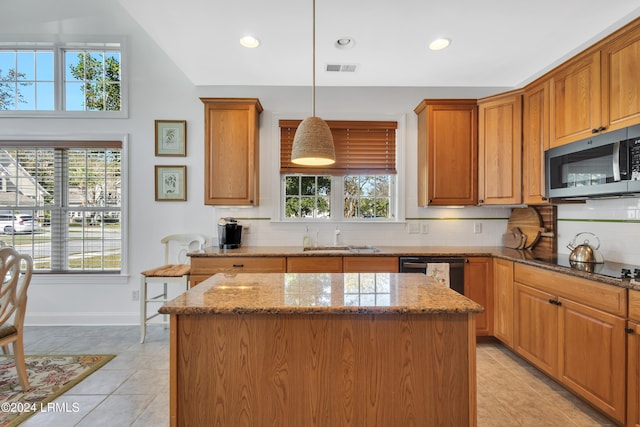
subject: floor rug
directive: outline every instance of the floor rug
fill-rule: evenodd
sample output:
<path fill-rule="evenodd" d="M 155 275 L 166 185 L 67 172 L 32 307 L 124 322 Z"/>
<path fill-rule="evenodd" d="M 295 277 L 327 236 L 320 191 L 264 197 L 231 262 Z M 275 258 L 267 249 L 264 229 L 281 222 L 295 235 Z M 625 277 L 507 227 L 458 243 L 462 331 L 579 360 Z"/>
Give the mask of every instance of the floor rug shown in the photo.
<path fill-rule="evenodd" d="M 27 356 L 25 358 L 30 387 L 29 391 L 23 392 L 19 384 L 13 357 L 14 356 L 0 356 L 0 427 L 16 426 L 35 413 L 47 410 L 47 404 L 64 393 L 111 360 L 115 355 L 61 355 Z"/>

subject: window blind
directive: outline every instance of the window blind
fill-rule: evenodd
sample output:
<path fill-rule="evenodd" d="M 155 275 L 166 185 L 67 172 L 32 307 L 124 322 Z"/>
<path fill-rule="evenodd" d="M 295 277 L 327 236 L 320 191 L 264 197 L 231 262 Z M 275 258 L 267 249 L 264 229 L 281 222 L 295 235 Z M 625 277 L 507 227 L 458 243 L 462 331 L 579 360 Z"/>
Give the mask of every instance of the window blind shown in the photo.
<path fill-rule="evenodd" d="M 336 157 L 336 163 L 328 166 L 305 166 L 293 164 L 291 160 L 291 153 L 295 132 L 302 120 L 280 120 L 280 174 L 286 174 L 299 173 L 317 175 L 383 175 L 396 174 L 396 136 L 397 122 L 393 121 L 327 121 L 333 135 Z"/>

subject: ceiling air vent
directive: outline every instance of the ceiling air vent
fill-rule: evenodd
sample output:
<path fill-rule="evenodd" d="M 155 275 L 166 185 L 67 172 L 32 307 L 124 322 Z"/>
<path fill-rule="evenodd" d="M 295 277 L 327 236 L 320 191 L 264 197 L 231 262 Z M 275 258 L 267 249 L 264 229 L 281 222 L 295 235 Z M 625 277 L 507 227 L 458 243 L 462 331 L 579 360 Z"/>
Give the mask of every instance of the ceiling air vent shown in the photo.
<path fill-rule="evenodd" d="M 357 67 L 355 64 L 327 64 L 325 70 L 325 71 L 332 72 L 355 72 Z"/>

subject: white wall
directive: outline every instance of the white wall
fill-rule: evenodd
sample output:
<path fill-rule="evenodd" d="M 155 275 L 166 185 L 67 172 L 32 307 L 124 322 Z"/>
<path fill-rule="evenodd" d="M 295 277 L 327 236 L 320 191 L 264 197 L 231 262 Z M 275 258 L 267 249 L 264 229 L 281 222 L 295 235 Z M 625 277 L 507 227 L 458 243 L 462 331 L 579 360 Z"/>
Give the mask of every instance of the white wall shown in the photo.
<path fill-rule="evenodd" d="M 205 234 L 215 241 L 217 217 L 230 215 L 239 217 L 251 227 L 243 242 L 250 245 L 301 245 L 304 225 L 273 222 L 278 195 L 277 118 L 303 118 L 310 114 L 310 88 L 280 87 L 194 87 L 151 39 L 144 33 L 115 0 L 60 0 L 53 2 L 23 0 L 4 4 L 0 20 L 0 39 L 20 37 L 34 40 L 40 36 L 71 35 L 117 35 L 126 37 L 129 69 L 129 117 L 125 119 L 28 119 L 0 118 L 0 137 L 60 137 L 78 134 L 100 137 L 107 135 L 127 135 L 129 139 L 128 261 L 129 271 L 126 277 L 98 281 L 85 277 L 52 279 L 34 278 L 29 293 L 28 324 L 134 324 L 138 323 L 139 303 L 132 300 L 132 292 L 139 287 L 139 272 L 154 266 L 162 259 L 161 237 L 170 233 L 197 232 Z M 419 208 L 416 204 L 416 117 L 412 110 L 423 98 L 478 98 L 501 92 L 507 88 L 317 88 L 317 114 L 326 119 L 391 119 L 400 121 L 400 145 L 405 155 L 400 157 L 398 177 L 405 202 L 401 207 L 408 221 L 395 224 L 373 224 L 333 223 L 309 227 L 330 241 L 330 235 L 337 224 L 341 228 L 341 240 L 346 243 L 388 245 L 497 245 L 505 229 L 509 208 L 468 207 L 463 209 Z M 258 97 L 265 109 L 261 116 L 261 195 L 259 207 L 247 209 L 218 209 L 203 205 L 203 147 L 204 131 L 203 108 L 198 97 Z M 185 164 L 188 177 L 187 202 L 154 202 L 153 166 L 157 164 Z M 156 119 L 187 120 L 187 158 L 154 158 L 154 123 Z M 596 226 L 606 248 L 605 257 L 623 260 L 632 245 L 631 231 L 637 232 L 637 223 L 615 222 L 616 239 L 609 239 L 606 230 L 610 223 L 588 223 Z M 559 208 L 559 212 L 570 217 L 591 216 L 592 212 L 607 217 L 613 204 L 618 215 L 633 213 L 635 220 L 640 219 L 640 209 L 636 201 L 635 207 L 615 202 L 594 203 L 586 207 Z M 560 245 L 586 224 L 568 221 L 560 223 Z M 482 233 L 474 233 L 475 224 L 480 224 Z"/>

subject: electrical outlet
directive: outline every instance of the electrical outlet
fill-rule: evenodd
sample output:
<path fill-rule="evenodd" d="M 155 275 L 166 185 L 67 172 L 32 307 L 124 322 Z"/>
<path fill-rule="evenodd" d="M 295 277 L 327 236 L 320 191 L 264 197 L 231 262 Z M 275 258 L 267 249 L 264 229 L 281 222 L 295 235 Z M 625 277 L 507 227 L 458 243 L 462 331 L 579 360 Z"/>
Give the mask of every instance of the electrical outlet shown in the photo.
<path fill-rule="evenodd" d="M 475 234 L 479 234 L 482 233 L 482 223 L 477 222 L 475 223 L 474 224 L 474 232 Z"/>
<path fill-rule="evenodd" d="M 137 290 L 133 290 L 131 295 L 132 301 L 138 301 L 139 299 L 139 291 Z"/>
<path fill-rule="evenodd" d="M 408 230 L 409 234 L 419 234 L 420 232 L 420 224 L 416 223 L 409 223 L 408 226 Z"/>
<path fill-rule="evenodd" d="M 429 224 L 425 223 L 421 224 L 421 233 L 424 234 L 428 234 L 429 232 Z"/>

